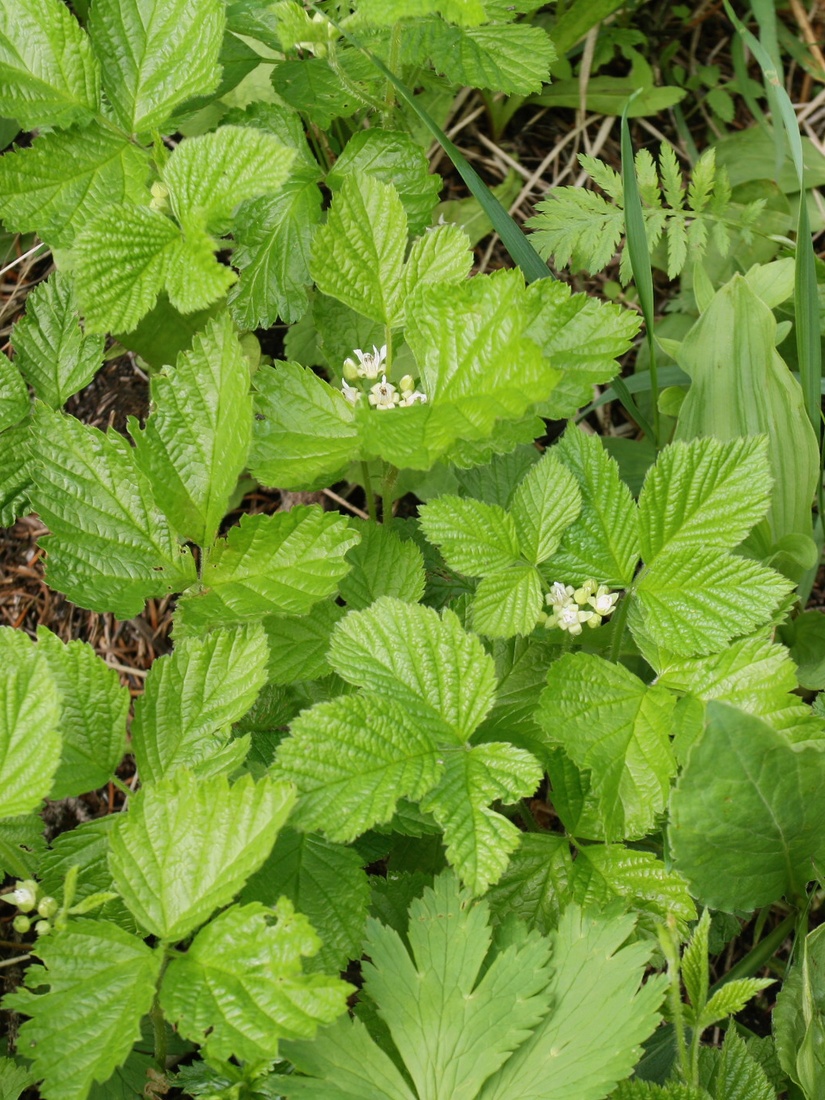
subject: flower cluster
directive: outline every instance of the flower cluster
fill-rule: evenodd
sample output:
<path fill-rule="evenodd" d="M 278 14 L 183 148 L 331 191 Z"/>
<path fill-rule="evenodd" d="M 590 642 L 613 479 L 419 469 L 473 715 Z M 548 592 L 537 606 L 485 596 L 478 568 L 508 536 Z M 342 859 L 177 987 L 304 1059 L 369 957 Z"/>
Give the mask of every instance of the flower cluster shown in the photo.
<path fill-rule="evenodd" d="M 15 887 L 11 892 L 4 895 L 4 900 L 17 907 L 19 911 L 12 923 L 13 927 L 19 934 L 23 935 L 29 932 L 34 920 L 34 930 L 39 936 L 52 932 L 52 919 L 58 914 L 59 906 L 55 898 L 41 894 L 39 885 L 33 880 L 24 880 L 15 882 Z M 35 920 L 36 915 L 43 919 Z"/>
<path fill-rule="evenodd" d="M 589 579 L 577 590 L 571 585 L 565 585 L 561 582 L 555 582 L 546 596 L 546 603 L 552 609 L 546 618 L 546 628 L 558 628 L 575 636 L 581 633 L 584 624 L 592 628 L 598 627 L 604 619 L 611 615 L 619 598 L 619 592 L 611 593 L 607 585 L 599 585 L 595 579 Z"/>
<path fill-rule="evenodd" d="M 427 402 L 427 395 L 415 388 L 415 381 L 411 375 L 405 375 L 400 381 L 397 387 L 388 381 L 384 371 L 387 349 L 386 344 L 379 349 L 374 345 L 372 352 L 365 352 L 361 349 L 355 349 L 354 354 L 358 359 L 348 358 L 344 361 L 343 368 L 342 393 L 347 400 L 354 405 L 358 403 L 364 391 L 355 384 L 364 379 L 371 381 L 381 376 L 381 380 L 370 387 L 368 394 L 368 401 L 371 406 L 379 410 L 384 410 Z"/>

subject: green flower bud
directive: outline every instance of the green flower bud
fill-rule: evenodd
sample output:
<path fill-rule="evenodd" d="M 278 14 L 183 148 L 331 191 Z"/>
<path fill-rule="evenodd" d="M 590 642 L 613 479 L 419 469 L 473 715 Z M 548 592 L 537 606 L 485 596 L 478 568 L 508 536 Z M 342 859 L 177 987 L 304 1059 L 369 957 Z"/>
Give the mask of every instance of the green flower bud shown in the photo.
<path fill-rule="evenodd" d="M 31 920 L 26 916 L 22 914 L 18 914 L 13 920 L 12 925 L 15 931 L 21 934 L 26 934 L 31 929 Z"/>
<path fill-rule="evenodd" d="M 343 377 L 349 381 L 353 381 L 359 377 L 359 370 L 357 364 L 350 357 L 344 360 L 343 369 Z"/>
<path fill-rule="evenodd" d="M 44 896 L 40 901 L 37 907 L 37 911 L 40 916 L 46 918 L 51 918 L 57 913 L 59 906 L 55 898 L 48 896 Z"/>
<path fill-rule="evenodd" d="M 23 914 L 32 911 L 35 907 L 37 902 L 38 884 L 33 880 L 25 880 L 16 882 L 16 887 L 10 894 L 6 895 L 6 900 L 15 905 Z"/>
<path fill-rule="evenodd" d="M 38 920 L 34 926 L 34 929 L 38 936 L 44 936 L 50 934 L 52 930 L 52 926 L 49 920 Z"/>

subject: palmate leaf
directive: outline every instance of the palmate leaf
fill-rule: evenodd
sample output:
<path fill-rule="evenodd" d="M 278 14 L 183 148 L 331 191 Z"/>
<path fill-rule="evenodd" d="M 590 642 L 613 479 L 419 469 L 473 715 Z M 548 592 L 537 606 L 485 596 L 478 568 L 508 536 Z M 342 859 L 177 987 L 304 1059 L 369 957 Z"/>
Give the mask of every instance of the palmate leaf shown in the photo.
<path fill-rule="evenodd" d="M 93 1083 L 106 1081 L 118 1065 L 122 1065 L 140 1034 L 140 1020 L 151 1007 L 163 956 L 114 924 L 102 921 L 76 920 L 66 930 L 39 941 L 36 952 L 45 965 L 29 967 L 26 976 L 28 988 L 6 996 L 3 1007 L 32 1017 L 20 1027 L 21 1042 L 33 1061 L 34 1075 L 42 1081 L 43 1093 L 53 1100 L 85 1100 Z M 35 994 L 29 990 L 46 985 L 49 990 Z"/>
<path fill-rule="evenodd" d="M 100 70 L 89 39 L 66 6 L 57 0 L 29 0 L 24 4 L 4 0 L 0 7 L 0 113 L 17 119 L 23 129 L 33 129 L 43 126 L 65 127 L 80 121 L 87 121 L 99 110 Z"/>
<path fill-rule="evenodd" d="M 111 431 L 106 435 L 69 417 L 40 405 L 35 412 L 32 451 L 37 480 L 31 492 L 32 504 L 53 533 L 42 542 L 49 554 L 48 573 L 50 583 L 79 605 L 100 611 L 112 611 L 123 619 L 139 614 L 147 598 L 185 589 L 196 579 L 191 554 L 179 547 L 152 498 L 148 482 L 136 466 L 132 450 L 122 437 Z"/>
<path fill-rule="evenodd" d="M 203 547 L 211 546 L 247 458 L 251 440 L 252 400 L 249 390 L 249 368 L 228 315 L 223 313 L 195 336 L 190 350 L 179 355 L 175 369 L 168 367 L 152 376 L 152 412 L 143 430 L 138 429 L 136 421 L 130 422 L 137 462 L 151 483 L 155 498 L 179 534 Z"/>
<path fill-rule="evenodd" d="M 220 763 L 231 739 L 231 724 L 241 718 L 251 707 L 265 681 L 269 653 L 263 628 L 258 624 L 229 630 L 216 630 L 202 637 L 180 639 L 172 654 L 161 657 L 154 662 L 146 679 L 144 693 L 137 699 L 131 731 L 133 749 L 142 783 L 156 782 L 183 765 L 199 774 L 208 773 L 214 758 Z M 249 743 L 239 740 L 233 743 L 244 756 Z M 230 753 L 229 768 L 238 762 Z"/>
<path fill-rule="evenodd" d="M 71 247 L 77 233 L 109 203 L 143 203 L 146 196 L 145 183 L 149 166 L 147 153 L 119 134 L 97 122 L 65 131 L 41 133 L 30 147 L 17 149 L 0 157 L 0 210 L 5 224 L 19 232 L 35 232 L 52 247 Z"/>
<path fill-rule="evenodd" d="M 109 863 L 116 888 L 144 930 L 170 943 L 182 940 L 202 924 L 215 909 L 226 905 L 240 890 L 247 878 L 264 862 L 294 802 L 294 790 L 286 784 L 275 783 L 266 778 L 255 784 L 248 774 L 230 787 L 225 776 L 197 778 L 182 768 L 168 778 L 144 788 L 130 802 L 129 814 L 122 815 L 111 837 Z"/>
<path fill-rule="evenodd" d="M 259 903 L 230 907 L 199 932 L 185 954 L 173 960 L 164 976 L 159 998 L 165 1014 L 184 1037 L 203 1044 L 207 1058 L 226 1060 L 233 1056 L 251 1062 L 267 1061 L 278 1057 L 279 1039 L 312 1038 L 319 1025 L 328 1024 L 346 1010 L 346 1000 L 354 987 L 334 976 L 302 974 L 301 958 L 315 954 L 321 944 L 306 917 L 295 912 L 291 902 L 282 898 L 273 912 Z"/>
<path fill-rule="evenodd" d="M 193 97 L 210 93 L 217 87 L 220 75 L 218 60 L 224 29 L 224 9 L 218 0 L 95 0 L 88 27 L 97 56 L 101 60 L 103 86 L 118 122 L 128 133 L 145 133 L 161 127 L 176 106 Z"/>

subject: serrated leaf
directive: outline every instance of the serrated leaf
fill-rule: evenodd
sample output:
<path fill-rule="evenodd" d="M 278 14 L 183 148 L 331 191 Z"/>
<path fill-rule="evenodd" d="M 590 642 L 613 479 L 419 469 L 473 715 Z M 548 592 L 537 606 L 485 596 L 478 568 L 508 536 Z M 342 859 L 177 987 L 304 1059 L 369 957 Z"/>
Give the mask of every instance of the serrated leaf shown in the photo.
<path fill-rule="evenodd" d="M 547 559 L 556 551 L 564 531 L 578 518 L 582 507 L 582 499 L 577 480 L 573 473 L 563 465 L 554 451 L 548 451 L 538 463 L 534 464 L 513 495 L 510 511 L 517 531 L 518 543 L 522 554 L 530 563 L 537 564 Z"/>
<path fill-rule="evenodd" d="M 553 256 L 557 267 L 561 269 L 569 266 L 594 272 L 602 270 L 610 263 L 618 248 L 624 233 L 624 211 L 593 191 L 571 187 L 556 187 L 548 198 L 537 204 L 537 214 L 525 223 L 532 229 L 531 243 L 542 258 L 547 259 Z"/>
<path fill-rule="evenodd" d="M 19 1100 L 20 1095 L 35 1082 L 36 1078 L 30 1067 L 25 1066 L 8 1058 L 0 1058 L 0 1100 Z"/>
<path fill-rule="evenodd" d="M 345 469 L 357 448 L 357 430 L 353 422 L 353 410 L 340 391 L 335 390 L 310 370 L 295 363 L 281 363 L 275 367 L 261 366 L 255 374 L 255 416 L 253 440 L 249 458 L 250 470 L 263 484 L 295 489 L 329 485 Z"/>
<path fill-rule="evenodd" d="M 181 625 L 191 630 L 202 624 L 213 625 L 260 621 L 265 616 L 278 613 L 305 614 L 316 602 L 333 594 L 349 568 L 344 555 L 357 541 L 357 535 L 339 513 L 324 513 L 318 506 L 301 506 L 273 515 L 243 515 L 238 526 L 230 528 L 226 538 L 218 540 L 201 575 L 202 589 L 178 602 Z"/>
<path fill-rule="evenodd" d="M 215 909 L 226 905 L 237 894 L 248 877 L 263 864 L 295 801 L 292 787 L 265 779 L 256 784 L 246 775 L 230 787 L 224 775 L 196 779 L 191 772 L 180 769 L 170 777 L 145 787 L 130 802 L 129 812 L 121 817 L 111 837 L 109 863 L 117 889 L 143 929 L 171 944 L 183 939 L 201 925 Z"/>
<path fill-rule="evenodd" d="M 465 26 L 474 26 L 486 22 L 488 18 L 485 6 L 481 0 L 363 0 L 359 5 L 358 14 L 368 23 L 379 26 L 389 26 L 402 19 L 415 18 L 431 14 L 440 14 L 446 21 Z"/>
<path fill-rule="evenodd" d="M 178 144 L 162 171 L 163 182 L 169 187 L 171 205 L 183 227 L 202 226 L 212 232 L 224 232 L 234 210 L 243 201 L 277 191 L 285 181 L 295 153 L 274 136 L 262 130 L 237 126 L 221 126 L 216 131 L 187 139 Z"/>
<path fill-rule="evenodd" d="M 556 446 L 555 453 L 577 478 L 582 498 L 582 510 L 578 520 L 565 531 L 559 549 L 543 571 L 564 583 L 582 583 L 591 577 L 611 587 L 626 587 L 631 583 L 639 557 L 639 537 L 637 512 L 629 488 L 620 478 L 618 466 L 607 454 L 597 436 L 588 436 L 571 426 Z"/>
<path fill-rule="evenodd" d="M 60 714 L 60 694 L 44 656 L 23 633 L 4 626 L 0 631 L 0 655 L 5 674 L 0 680 L 0 818 L 13 817 L 33 811 L 49 793 L 61 756 L 61 739 L 58 727 Z"/>
<path fill-rule="evenodd" d="M 43 836 L 44 824 L 38 812 L 10 817 L 4 817 L 0 822 L 0 871 L 5 875 L 12 875 L 19 879 L 32 878 L 37 867 L 40 874 L 40 857 L 45 844 Z"/>
<path fill-rule="evenodd" d="M 457 616 L 445 610 L 440 617 L 433 609 L 382 596 L 368 610 L 350 613 L 334 630 L 329 656 L 330 665 L 348 682 L 396 701 L 419 723 L 433 730 L 435 736 L 466 742 L 491 706 L 495 691 L 494 665 L 477 638 L 464 631 Z"/>
<path fill-rule="evenodd" d="M 109 203 L 142 203 L 146 201 L 145 183 L 149 166 L 146 152 L 115 131 L 96 122 L 64 132 L 42 132 L 28 148 L 16 149 L 0 157 L 0 210 L 5 224 L 19 232 L 35 231 L 51 247 L 71 247 L 77 233 Z"/>
<path fill-rule="evenodd" d="M 25 978 L 29 988 L 7 996 L 3 1006 L 31 1017 L 20 1029 L 21 1042 L 33 1060 L 33 1071 L 42 1084 L 44 1093 L 55 1100 L 83 1100 L 94 1082 L 103 1082 L 124 1062 L 140 1034 L 140 1020 L 151 1007 L 163 957 L 146 946 L 140 939 L 105 921 L 74 920 L 67 930 L 39 940 L 37 953 L 45 965 L 30 967 Z M 48 991 L 35 994 L 29 991 L 48 984 Z"/>
<path fill-rule="evenodd" d="M 154 783 L 166 777 L 179 767 L 191 768 L 197 773 L 209 768 L 210 760 L 226 748 L 231 738 L 231 725 L 250 709 L 265 681 L 269 653 L 263 628 L 258 624 L 229 630 L 217 630 L 202 637 L 180 639 L 172 654 L 156 659 L 146 679 L 144 692 L 136 701 L 131 733 L 138 770 L 143 783 Z"/>
<path fill-rule="evenodd" d="M 814 872 L 813 863 L 821 864 L 825 856 L 822 840 L 825 828 L 825 807 L 817 795 L 825 775 L 825 756 L 820 742 L 794 745 L 759 719 L 716 701 L 707 704 L 707 726 L 701 739 L 695 744 L 670 801 L 669 837 L 675 868 L 690 881 L 692 892 L 703 904 L 730 912 L 749 911 L 785 896 L 799 895 Z"/>
<path fill-rule="evenodd" d="M 689 941 L 683 953 L 681 964 L 682 979 L 689 999 L 694 1011 L 694 1018 L 704 1007 L 707 1000 L 709 984 L 709 934 L 711 919 L 710 909 L 705 909 L 692 933 Z"/>
<path fill-rule="evenodd" d="M 299 911 L 307 916 L 323 944 L 318 953 L 304 964 L 305 971 L 341 970 L 349 960 L 360 956 L 370 895 L 369 883 L 357 852 L 352 848 L 332 843 L 319 835 L 285 828 L 280 833 L 270 856 L 262 867 L 248 881 L 241 895 L 242 901 L 259 901 L 273 906 L 280 895 L 286 895 Z"/>
<path fill-rule="evenodd" d="M 102 364 L 105 342 L 103 336 L 85 335 L 79 324 L 74 289 L 70 278 L 57 270 L 26 297 L 26 314 L 13 326 L 11 339 L 15 352 L 15 363 L 38 397 L 53 409 L 61 407 L 68 398 L 86 386 Z"/>
<path fill-rule="evenodd" d="M 469 469 L 460 469 L 456 471 L 460 495 L 472 497 L 490 504 L 495 504 L 506 510 L 517 487 L 532 465 L 539 460 L 540 454 L 533 445 L 519 447 L 508 453 L 495 456 L 489 463 Z"/>
<path fill-rule="evenodd" d="M 474 595 L 471 614 L 473 629 L 478 633 L 491 638 L 504 638 L 531 634 L 537 625 L 544 605 L 542 581 L 536 569 L 525 562 L 516 562 L 508 569 L 488 575 L 479 584 Z"/>
<path fill-rule="evenodd" d="M 231 289 L 228 300 L 238 327 L 250 329 L 271 327 L 279 317 L 286 323 L 293 323 L 302 317 L 308 305 L 307 286 L 311 281 L 309 269 L 311 244 L 315 228 L 321 221 L 321 193 L 317 185 L 317 167 L 295 172 L 276 195 L 246 203 L 237 211 L 233 228 L 235 243 L 232 262 L 240 271 L 239 282 Z"/>
<path fill-rule="evenodd" d="M 271 910 L 258 903 L 230 907 L 199 932 L 185 954 L 173 960 L 165 974 L 159 997 L 165 1014 L 184 1037 L 203 1044 L 207 1058 L 226 1060 L 233 1056 L 253 1063 L 277 1058 L 280 1039 L 313 1037 L 319 1025 L 329 1024 L 346 1009 L 346 1000 L 354 987 L 334 976 L 302 974 L 301 959 L 316 953 L 320 943 L 305 915 L 295 912 L 291 902 L 282 898 L 273 915 Z"/>
<path fill-rule="evenodd" d="M 11 527 L 20 516 L 27 514 L 32 510 L 29 503 L 28 494 L 31 484 L 31 469 L 32 463 L 29 455 L 30 429 L 30 419 L 27 415 L 25 420 L 8 428 L 0 434 L 0 527 Z"/>
<path fill-rule="evenodd" d="M 751 1043 L 747 1043 L 734 1027 L 728 1027 L 721 1050 L 706 1048 L 700 1051 L 700 1078 L 705 1079 L 710 1075 L 707 1086 L 714 1089 L 715 1100 L 776 1100 L 776 1093 L 764 1068 L 752 1053 Z M 706 1074 L 708 1063 L 712 1066 L 711 1075 Z"/>
<path fill-rule="evenodd" d="M 773 570 L 721 550 L 692 546 L 681 547 L 677 545 L 658 555 L 637 582 L 635 592 L 641 625 L 654 641 L 676 655 L 686 657 L 700 656 L 720 651 L 736 636 L 750 633 L 767 622 L 783 597 L 791 590 L 792 583 Z"/>
<path fill-rule="evenodd" d="M 541 780 L 541 769 L 532 754 L 509 744 L 493 742 L 470 747 L 443 749 L 444 771 L 439 783 L 421 802 L 421 808 L 432 815 L 443 830 L 448 860 L 475 896 L 481 894 L 504 873 L 511 854 L 519 844 L 521 833 L 511 821 L 488 807 L 495 798 L 510 803 L 534 793 Z"/>
<path fill-rule="evenodd" d="M 130 701 L 129 690 L 121 686 L 117 672 L 107 666 L 87 643 L 77 640 L 65 644 L 42 625 L 38 630 L 38 650 L 43 654 L 61 699 L 59 726 L 63 755 L 49 796 L 55 800 L 94 790 L 107 782 L 120 762 L 126 749 L 126 722 Z"/>
<path fill-rule="evenodd" d="M 106 434 L 42 405 L 35 410 L 32 450 L 37 479 L 31 494 L 33 506 L 53 533 L 41 542 L 49 555 L 47 571 L 49 582 L 75 602 L 97 611 L 112 611 L 123 619 L 139 614 L 147 598 L 183 590 L 196 579 L 191 553 L 180 548 L 153 502 L 148 482 L 135 465 L 132 450 L 123 438 L 112 431 Z"/>
<path fill-rule="evenodd" d="M 525 833 L 499 880 L 492 885 L 485 896 L 496 918 L 502 922 L 513 916 L 544 935 L 548 935 L 558 924 L 561 913 L 572 898 L 573 863 L 569 840 L 561 835 Z"/>
<path fill-rule="evenodd" d="M 379 79 L 378 71 L 366 55 L 354 50 L 343 50 L 338 52 L 336 59 L 337 72 L 325 57 L 311 57 L 303 60 L 281 61 L 273 67 L 271 80 L 277 95 L 294 109 L 306 114 L 321 130 L 328 130 L 333 119 L 350 117 L 363 107 L 364 95 L 370 96 L 370 88 L 358 89 L 358 84 L 374 82 Z M 350 83 L 346 86 L 339 75 L 341 70 Z"/>
<path fill-rule="evenodd" d="M 58 0 L 29 0 L 23 5 L 6 1 L 0 7 L 0 113 L 17 119 L 23 129 L 33 129 L 43 126 L 65 127 L 79 121 L 87 121 L 99 110 L 100 70 L 89 39 L 69 10 Z"/>
<path fill-rule="evenodd" d="M 620 1083 L 616 1089 L 610 1095 L 610 1100 L 713 1100 L 704 1088 L 696 1088 L 678 1083 L 670 1082 L 664 1087 L 635 1077 Z"/>
<path fill-rule="evenodd" d="M 38 870 L 42 890 L 59 900 L 63 898 L 66 879 L 72 868 L 77 867 L 74 905 L 81 905 L 93 896 L 113 892 L 113 881 L 107 860 L 110 834 L 120 815 L 112 814 L 90 821 L 81 823 L 76 827 L 55 837 L 41 858 Z M 118 896 L 94 910 L 94 919 L 110 921 L 130 932 L 138 932 L 139 928 L 130 912 Z"/>
<path fill-rule="evenodd" d="M 220 75 L 218 60 L 224 29 L 224 8 L 218 0 L 95 0 L 90 18 L 89 29 L 96 53 L 101 62 L 103 86 L 118 122 L 128 133 L 144 133 L 161 127 L 176 106 L 193 97 L 210 93 L 217 87 Z"/>
<path fill-rule="evenodd" d="M 356 172 L 346 177 L 331 206 L 326 223 L 316 231 L 313 242 L 310 273 L 320 291 L 337 299 L 356 311 L 383 325 L 392 326 L 401 320 L 402 277 L 407 235 L 407 219 L 399 195 L 393 186 L 363 172 Z"/>
<path fill-rule="evenodd" d="M 424 593 L 425 579 L 423 554 L 413 540 L 402 540 L 391 528 L 364 521 L 350 520 L 351 524 L 359 534 L 360 540 L 346 555 L 352 568 L 339 584 L 339 592 L 351 610 L 362 610 L 382 596 L 395 597 L 414 604 L 420 601 Z"/>
<path fill-rule="evenodd" d="M 404 296 L 408 297 L 421 282 L 460 282 L 469 274 L 473 261 L 473 255 L 467 235 L 463 229 L 458 226 L 446 224 L 433 227 L 414 241 L 404 268 Z"/>
<path fill-rule="evenodd" d="M 152 411 L 143 431 L 133 425 L 136 461 L 151 483 L 156 500 L 181 536 L 203 547 L 211 546 L 247 459 L 252 433 L 252 400 L 249 390 L 249 367 L 228 314 L 221 314 L 194 337 L 191 350 L 178 355 L 176 368 L 168 367 L 152 376 Z"/>
<path fill-rule="evenodd" d="M 267 678 L 270 683 L 285 684 L 314 680 L 331 673 L 327 658 L 332 629 L 345 613 L 344 608 L 329 599 L 315 605 L 307 614 L 291 616 L 273 616 L 263 620 L 269 651 Z"/>
<path fill-rule="evenodd" d="M 639 516 L 643 559 L 649 564 L 661 551 L 679 548 L 708 548 L 733 549 L 765 515 L 769 503 L 772 480 L 770 472 L 766 438 L 750 436 L 724 442 L 714 438 L 697 439 L 689 444 L 675 443 L 665 448 L 647 475 L 639 499 Z"/>
<path fill-rule="evenodd" d="M 377 695 L 347 695 L 319 705 L 301 713 L 292 723 L 290 736 L 279 744 L 273 774 L 296 784 L 300 798 L 291 821 L 304 831 L 321 830 L 333 841 L 349 841 L 376 824 L 390 820 L 400 797 L 418 800 L 437 783 L 441 770 L 437 748 L 427 729 L 419 727 L 399 702 Z"/>
<path fill-rule="evenodd" d="M 697 1025 L 701 1030 L 717 1022 L 737 1013 L 758 993 L 774 983 L 774 979 L 745 978 L 731 980 L 721 987 L 710 999 L 702 1012 Z"/>
<path fill-rule="evenodd" d="M 606 908 L 616 897 L 638 912 L 651 914 L 655 921 L 665 921 L 670 913 L 684 924 L 695 919 L 695 908 L 685 880 L 679 874 L 669 870 L 652 852 L 637 851 L 621 845 L 593 845 L 580 847 L 573 868 L 572 898 L 586 910 L 595 904 Z"/>
<path fill-rule="evenodd" d="M 418 512 L 421 527 L 429 541 L 438 546 L 449 566 L 470 577 L 486 576 L 515 565 L 520 555 L 520 547 L 513 518 L 499 506 L 487 504 L 472 498 L 443 495 L 421 507 Z"/>
<path fill-rule="evenodd" d="M 657 814 L 664 809 L 676 765 L 670 745 L 671 718 L 676 698 L 657 686 L 649 687 L 621 665 L 615 665 L 591 653 L 565 654 L 549 667 L 548 684 L 541 696 L 538 717 L 549 743 L 560 745 L 578 768 L 590 770 L 592 793 L 597 799 L 607 839 L 639 838 L 649 832 Z"/>
<path fill-rule="evenodd" d="M 10 361 L 5 354 L 0 353 L 0 433 L 11 427 L 15 426 L 28 417 L 31 401 L 27 387 L 18 367 Z"/>

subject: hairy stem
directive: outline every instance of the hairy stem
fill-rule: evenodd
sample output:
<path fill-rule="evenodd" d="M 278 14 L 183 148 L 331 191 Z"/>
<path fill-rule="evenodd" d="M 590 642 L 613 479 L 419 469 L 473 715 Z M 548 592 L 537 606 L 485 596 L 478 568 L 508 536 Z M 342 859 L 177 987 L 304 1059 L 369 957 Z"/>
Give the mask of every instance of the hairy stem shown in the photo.
<path fill-rule="evenodd" d="M 364 485 L 367 507 L 369 517 L 373 522 L 377 522 L 377 513 L 375 496 L 373 491 L 368 463 L 362 460 L 361 465 L 362 478 Z"/>

